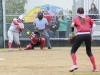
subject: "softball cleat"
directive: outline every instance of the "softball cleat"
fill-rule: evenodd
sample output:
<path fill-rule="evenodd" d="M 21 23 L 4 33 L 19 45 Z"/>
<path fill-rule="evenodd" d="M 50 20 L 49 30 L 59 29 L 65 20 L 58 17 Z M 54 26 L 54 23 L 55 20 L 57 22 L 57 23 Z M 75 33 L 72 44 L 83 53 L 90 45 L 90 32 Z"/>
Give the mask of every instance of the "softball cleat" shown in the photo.
<path fill-rule="evenodd" d="M 73 72 L 73 71 L 78 69 L 77 65 L 73 65 L 70 69 L 69 72 Z"/>
<path fill-rule="evenodd" d="M 92 72 L 98 72 L 98 69 L 93 69 Z"/>
<path fill-rule="evenodd" d="M 10 49 L 7 51 L 12 52 L 13 51 L 12 48 L 8 48 Z"/>

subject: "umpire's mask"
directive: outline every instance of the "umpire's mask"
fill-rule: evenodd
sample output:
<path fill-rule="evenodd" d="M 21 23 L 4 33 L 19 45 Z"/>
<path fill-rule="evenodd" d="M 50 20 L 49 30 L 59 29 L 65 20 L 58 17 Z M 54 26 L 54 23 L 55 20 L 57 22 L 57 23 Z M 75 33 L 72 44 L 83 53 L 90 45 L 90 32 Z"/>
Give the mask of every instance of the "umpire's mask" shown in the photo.
<path fill-rule="evenodd" d="M 38 12 L 38 16 L 37 16 L 39 20 L 42 20 L 43 17 L 43 13 L 42 12 Z"/>

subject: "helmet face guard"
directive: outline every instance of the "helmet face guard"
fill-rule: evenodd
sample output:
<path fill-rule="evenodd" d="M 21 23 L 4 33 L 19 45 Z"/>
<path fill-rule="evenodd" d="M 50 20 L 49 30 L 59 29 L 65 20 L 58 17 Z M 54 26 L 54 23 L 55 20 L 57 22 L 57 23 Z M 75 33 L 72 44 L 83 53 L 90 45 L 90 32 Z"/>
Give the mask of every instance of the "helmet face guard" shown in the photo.
<path fill-rule="evenodd" d="M 32 32 L 32 36 L 33 35 L 38 38 L 40 37 L 40 33 L 38 32 Z"/>
<path fill-rule="evenodd" d="M 39 38 L 40 37 L 40 33 L 36 32 L 34 32 L 36 37 Z"/>

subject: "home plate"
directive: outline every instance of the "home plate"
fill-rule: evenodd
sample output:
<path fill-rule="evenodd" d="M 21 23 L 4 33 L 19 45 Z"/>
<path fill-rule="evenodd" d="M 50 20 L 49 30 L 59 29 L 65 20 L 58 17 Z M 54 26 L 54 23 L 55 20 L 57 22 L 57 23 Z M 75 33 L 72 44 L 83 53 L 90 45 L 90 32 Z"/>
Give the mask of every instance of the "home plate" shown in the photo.
<path fill-rule="evenodd" d="M 0 60 L 4 60 L 4 58 L 0 58 Z"/>

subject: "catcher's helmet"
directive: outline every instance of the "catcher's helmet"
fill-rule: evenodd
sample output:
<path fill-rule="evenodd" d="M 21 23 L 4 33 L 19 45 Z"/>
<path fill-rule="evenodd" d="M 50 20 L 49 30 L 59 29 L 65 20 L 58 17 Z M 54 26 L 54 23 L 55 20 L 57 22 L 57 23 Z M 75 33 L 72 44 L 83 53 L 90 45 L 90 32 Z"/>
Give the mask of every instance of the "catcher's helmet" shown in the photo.
<path fill-rule="evenodd" d="M 38 14 L 37 18 L 40 20 L 42 20 L 43 17 L 43 13 L 42 12 L 38 12 Z"/>
<path fill-rule="evenodd" d="M 32 32 L 32 36 L 33 35 L 38 38 L 40 37 L 40 33 L 38 32 Z"/>

